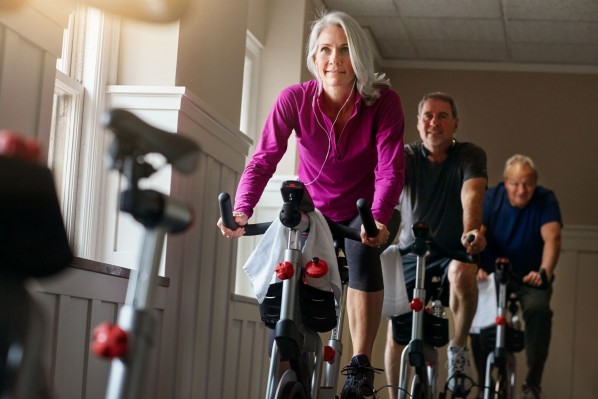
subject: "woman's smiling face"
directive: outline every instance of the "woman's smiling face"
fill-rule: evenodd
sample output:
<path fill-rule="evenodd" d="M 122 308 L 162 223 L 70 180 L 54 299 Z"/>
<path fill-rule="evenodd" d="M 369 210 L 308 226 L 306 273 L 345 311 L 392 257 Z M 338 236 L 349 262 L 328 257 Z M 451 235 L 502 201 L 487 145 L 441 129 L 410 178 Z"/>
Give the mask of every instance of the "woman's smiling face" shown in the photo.
<path fill-rule="evenodd" d="M 318 45 L 314 60 L 317 66 L 318 72 L 324 86 L 339 86 L 352 85 L 355 79 L 355 75 L 350 57 L 348 41 L 344 30 L 339 26 L 328 26 L 322 30 L 318 38 Z"/>

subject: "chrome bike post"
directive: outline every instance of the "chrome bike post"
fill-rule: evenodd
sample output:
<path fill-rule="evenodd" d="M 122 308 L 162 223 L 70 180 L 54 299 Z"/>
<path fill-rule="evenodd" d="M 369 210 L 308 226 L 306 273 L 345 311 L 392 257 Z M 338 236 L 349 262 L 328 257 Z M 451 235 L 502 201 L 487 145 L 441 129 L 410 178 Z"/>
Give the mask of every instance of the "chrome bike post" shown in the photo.
<path fill-rule="evenodd" d="M 401 361 L 399 381 L 398 388 L 398 399 L 406 399 L 407 390 L 408 368 L 409 364 L 408 357 L 409 346 L 408 345 L 404 347 L 401 356 Z"/>
<path fill-rule="evenodd" d="M 151 305 L 153 298 L 153 288 L 156 282 L 159 268 L 162 248 L 166 233 L 164 229 L 146 230 L 143 242 L 142 251 L 139 262 L 138 270 L 132 270 L 130 275 L 125 302 L 119 313 L 118 325 L 132 337 L 129 341 L 131 346 L 126 357 L 112 360 L 107 389 L 106 398 L 113 399 L 141 397 L 141 383 L 145 366 L 147 364 L 149 351 L 152 345 L 152 335 L 154 327 Z"/>
<path fill-rule="evenodd" d="M 335 388 L 338 386 L 338 382 L 340 370 L 340 365 L 343 348 L 342 340 L 344 319 L 345 319 L 346 296 L 347 292 L 347 285 L 343 283 L 341 302 L 338 311 L 338 319 L 336 327 L 332 330 L 331 337 L 328 342 L 328 346 L 332 348 L 335 352 L 334 362 L 325 364 L 324 380 L 322 386 L 327 387 Z"/>

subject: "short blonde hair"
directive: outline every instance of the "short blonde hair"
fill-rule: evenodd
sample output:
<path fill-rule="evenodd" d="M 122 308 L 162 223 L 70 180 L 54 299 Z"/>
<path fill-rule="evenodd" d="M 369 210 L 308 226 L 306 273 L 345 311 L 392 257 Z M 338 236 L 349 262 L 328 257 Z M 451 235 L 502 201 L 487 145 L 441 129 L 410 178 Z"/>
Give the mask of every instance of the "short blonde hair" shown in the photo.
<path fill-rule="evenodd" d="M 507 178 L 507 174 L 511 167 L 517 164 L 520 165 L 527 165 L 532 171 L 534 177 L 537 182 L 538 178 L 538 171 L 535 165 L 533 160 L 528 156 L 520 154 L 515 154 L 509 158 L 505 163 L 503 174 L 503 178 Z"/>

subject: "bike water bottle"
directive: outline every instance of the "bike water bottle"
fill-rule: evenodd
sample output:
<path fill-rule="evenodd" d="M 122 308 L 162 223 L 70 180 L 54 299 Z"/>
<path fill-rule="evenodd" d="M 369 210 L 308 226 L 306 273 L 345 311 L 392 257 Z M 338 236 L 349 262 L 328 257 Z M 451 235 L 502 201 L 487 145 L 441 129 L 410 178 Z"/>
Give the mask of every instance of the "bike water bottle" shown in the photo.
<path fill-rule="evenodd" d="M 305 283 L 315 288 L 326 290 L 330 289 L 330 280 L 326 277 L 328 273 L 328 266 L 326 262 L 318 257 L 315 257 L 305 265 Z"/>
<path fill-rule="evenodd" d="M 521 329 L 521 323 L 518 315 L 513 315 L 511 320 L 512 326 L 514 329 L 519 330 Z"/>
<path fill-rule="evenodd" d="M 444 307 L 440 300 L 433 300 L 430 311 L 430 315 L 426 314 L 424 316 L 424 337 L 425 341 L 437 347 L 447 345 L 449 336 L 448 321 L 445 312 Z"/>
<path fill-rule="evenodd" d="M 442 318 L 446 318 L 446 314 L 444 308 L 440 300 L 434 300 L 431 307 L 431 314 L 435 316 L 436 317 Z"/>

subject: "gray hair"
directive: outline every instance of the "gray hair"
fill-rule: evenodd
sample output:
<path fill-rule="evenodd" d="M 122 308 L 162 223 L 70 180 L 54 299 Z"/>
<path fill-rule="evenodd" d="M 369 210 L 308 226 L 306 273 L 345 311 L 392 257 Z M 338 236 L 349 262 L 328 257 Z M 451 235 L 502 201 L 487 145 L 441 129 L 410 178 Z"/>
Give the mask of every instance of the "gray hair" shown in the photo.
<path fill-rule="evenodd" d="M 454 99 L 450 96 L 442 92 L 433 92 L 427 94 L 423 96 L 418 105 L 418 115 L 420 115 L 425 102 L 432 99 L 444 101 L 450 105 L 453 119 L 458 117 L 458 112 L 457 105 Z"/>
<path fill-rule="evenodd" d="M 503 177 L 506 178 L 509 170 L 512 166 L 516 164 L 523 165 L 527 165 L 532 171 L 534 178 L 538 181 L 538 171 L 532 159 L 525 155 L 519 154 L 515 154 L 508 159 L 505 163 L 505 165 L 503 173 Z"/>
<path fill-rule="evenodd" d="M 373 104 L 380 95 L 379 92 L 381 88 L 390 88 L 390 82 L 384 75 L 374 72 L 374 53 L 372 44 L 362 28 L 355 19 L 348 14 L 340 11 L 322 11 L 317 19 L 312 24 L 306 50 L 306 56 L 307 68 L 318 81 L 321 85 L 321 78 L 314 60 L 318 45 L 318 39 L 323 29 L 329 26 L 338 26 L 342 28 L 347 36 L 350 58 L 356 77 L 356 87 L 360 94 L 368 105 Z"/>

